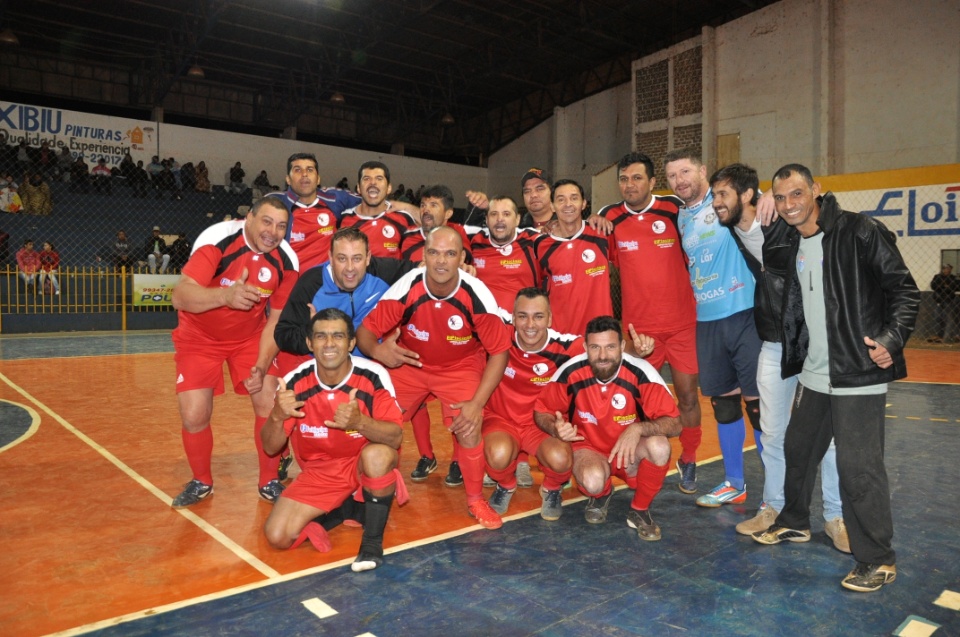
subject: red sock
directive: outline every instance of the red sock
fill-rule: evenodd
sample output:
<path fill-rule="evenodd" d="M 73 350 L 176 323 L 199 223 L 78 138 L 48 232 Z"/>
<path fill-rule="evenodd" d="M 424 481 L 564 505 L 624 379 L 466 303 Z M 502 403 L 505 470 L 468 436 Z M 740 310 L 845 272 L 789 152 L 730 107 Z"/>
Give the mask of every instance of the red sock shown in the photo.
<path fill-rule="evenodd" d="M 682 449 L 680 459 L 686 464 L 696 462 L 696 452 L 700 445 L 702 436 L 702 428 L 699 426 L 695 427 L 684 427 L 681 431 L 679 438 Z"/>
<path fill-rule="evenodd" d="M 260 433 L 267 419 L 266 417 L 255 416 L 254 436 L 257 452 L 259 467 L 259 477 L 258 486 L 262 487 L 269 482 L 278 478 L 278 471 L 280 460 L 280 455 L 270 457 L 264 452 Z"/>
<path fill-rule="evenodd" d="M 207 485 L 213 485 L 211 466 L 213 443 L 212 431 L 209 425 L 197 433 L 191 433 L 182 428 L 182 439 L 187 458 L 195 479 Z"/>
<path fill-rule="evenodd" d="M 319 552 L 330 552 L 332 545 L 326 531 L 320 524 L 314 521 L 309 521 L 289 549 L 294 549 L 300 546 L 305 540 L 309 540 L 312 546 Z"/>
<path fill-rule="evenodd" d="M 632 508 L 640 510 L 648 510 L 655 496 L 659 493 L 669 467 L 669 463 L 662 466 L 658 466 L 645 459 L 641 461 L 636 478 L 637 487 L 631 503 Z"/>
<path fill-rule="evenodd" d="M 545 490 L 553 491 L 561 489 L 563 484 L 571 478 L 572 471 L 567 471 L 563 473 L 556 472 L 545 464 L 541 464 L 540 468 L 544 475 L 544 479 L 542 485 Z"/>
<path fill-rule="evenodd" d="M 501 486 L 505 489 L 512 490 L 517 487 L 517 483 L 515 474 L 517 461 L 515 461 L 502 470 L 497 470 L 485 465 L 487 474 Z"/>
<path fill-rule="evenodd" d="M 518 454 L 517 461 L 519 463 L 528 463 L 529 465 L 529 454 L 526 452 L 521 450 Z"/>
<path fill-rule="evenodd" d="M 412 416 L 411 421 L 414 435 L 418 450 L 420 456 L 425 456 L 433 458 L 434 454 L 430 437 L 431 421 L 426 407 L 422 407 Z"/>
<path fill-rule="evenodd" d="M 463 477 L 468 506 L 478 500 L 483 499 L 482 487 L 483 475 L 485 466 L 484 457 L 484 445 L 482 439 L 476 447 L 470 448 L 461 448 L 459 461 L 461 470 Z"/>

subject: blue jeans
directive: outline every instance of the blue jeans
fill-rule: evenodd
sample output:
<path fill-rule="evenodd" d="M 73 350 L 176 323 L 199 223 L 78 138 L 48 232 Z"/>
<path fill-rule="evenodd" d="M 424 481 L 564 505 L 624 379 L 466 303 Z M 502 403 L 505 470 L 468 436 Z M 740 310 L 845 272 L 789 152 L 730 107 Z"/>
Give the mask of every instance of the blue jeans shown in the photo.
<path fill-rule="evenodd" d="M 781 360 L 782 344 L 763 341 L 757 367 L 757 383 L 759 392 L 763 451 L 762 456 L 765 474 L 763 497 L 764 502 L 779 512 L 784 506 L 785 461 L 784 456 L 784 441 L 799 377 L 781 378 Z M 839 478 L 837 470 L 835 445 L 832 440 L 821 464 L 821 478 L 824 520 L 831 520 L 842 516 L 842 507 L 839 489 Z"/>

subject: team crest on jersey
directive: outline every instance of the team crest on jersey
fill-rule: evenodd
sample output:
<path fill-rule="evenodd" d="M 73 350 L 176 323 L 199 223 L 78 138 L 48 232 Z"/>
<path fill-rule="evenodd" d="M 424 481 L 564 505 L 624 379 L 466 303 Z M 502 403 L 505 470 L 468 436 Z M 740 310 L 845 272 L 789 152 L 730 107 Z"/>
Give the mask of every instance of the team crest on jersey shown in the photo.
<path fill-rule="evenodd" d="M 301 423 L 299 427 L 299 431 L 304 438 L 321 439 L 325 439 L 329 437 L 329 429 L 325 426 L 321 425 L 317 426 Z"/>
<path fill-rule="evenodd" d="M 656 234 L 662 234 L 666 229 L 666 223 L 662 220 L 658 219 L 652 223 L 651 227 L 652 231 Z"/>
<path fill-rule="evenodd" d="M 266 267 L 262 267 L 258 273 L 258 280 L 262 283 L 269 282 L 272 276 L 272 273 L 270 269 Z"/>
<path fill-rule="evenodd" d="M 626 399 L 624 395 L 620 393 L 616 393 L 611 399 L 611 404 L 613 408 L 618 410 L 623 409 L 626 405 Z"/>
<path fill-rule="evenodd" d="M 506 244 L 506 245 L 499 247 L 498 250 L 503 256 L 508 256 L 512 254 L 513 248 L 512 244 Z"/>
<path fill-rule="evenodd" d="M 712 211 L 705 215 L 705 216 L 703 220 L 705 224 L 711 224 L 715 222 L 716 218 L 716 213 Z"/>
<path fill-rule="evenodd" d="M 323 227 L 327 227 L 330 223 L 330 217 L 328 213 L 323 212 L 318 214 L 317 218 L 317 222 L 318 226 Z"/>
<path fill-rule="evenodd" d="M 448 319 L 448 327 L 453 330 L 460 330 L 464 325 L 463 321 L 461 317 L 456 315 L 452 316 Z"/>
<path fill-rule="evenodd" d="M 582 260 L 586 263 L 593 263 L 596 259 L 596 253 L 591 249 L 585 249 L 581 256 Z"/>
<path fill-rule="evenodd" d="M 542 376 L 546 374 L 550 367 L 545 363 L 537 363 L 533 365 L 532 370 L 537 376 Z"/>
<path fill-rule="evenodd" d="M 388 239 L 395 237 L 396 232 L 393 226 L 388 224 L 384 225 L 381 231 L 384 237 Z"/>

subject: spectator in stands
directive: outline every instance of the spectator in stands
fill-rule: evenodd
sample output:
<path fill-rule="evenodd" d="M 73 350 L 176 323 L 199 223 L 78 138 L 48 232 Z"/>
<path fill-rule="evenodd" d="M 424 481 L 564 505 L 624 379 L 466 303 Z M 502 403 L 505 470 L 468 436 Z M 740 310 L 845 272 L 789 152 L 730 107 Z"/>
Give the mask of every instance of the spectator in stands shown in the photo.
<path fill-rule="evenodd" d="M 50 215 L 53 209 L 53 203 L 51 191 L 49 184 L 45 181 L 42 174 L 38 173 L 34 173 L 29 175 L 18 191 L 23 205 L 23 211 L 30 214 L 41 215 Z"/>
<path fill-rule="evenodd" d="M 124 231 L 118 231 L 116 240 L 113 245 L 112 254 L 115 267 L 118 271 L 123 267 L 132 268 L 135 262 L 131 252 L 131 247 Z"/>
<path fill-rule="evenodd" d="M 229 171 L 229 185 L 227 189 L 231 194 L 240 194 L 247 188 L 244 182 L 245 172 L 241 166 L 241 162 L 238 161 Z"/>
<path fill-rule="evenodd" d="M 182 167 L 180 172 L 182 183 L 182 189 L 190 191 L 194 189 L 196 184 L 196 168 L 192 162 L 187 162 Z"/>
<path fill-rule="evenodd" d="M 35 294 L 36 277 L 40 266 L 39 254 L 34 250 L 34 243 L 32 239 L 26 239 L 22 248 L 16 253 L 16 259 L 19 270 L 19 276 L 24 283 L 28 292 L 32 287 Z"/>
<path fill-rule="evenodd" d="M 183 189 L 183 185 L 181 175 L 181 167 L 174 157 L 170 157 L 167 161 L 167 165 L 173 177 L 175 188 L 175 198 L 180 199 L 180 193 Z"/>
<path fill-rule="evenodd" d="M 170 248 L 171 255 L 170 262 L 171 269 L 180 272 L 189 259 L 191 249 L 191 244 L 186 238 L 185 232 L 180 232 L 177 239 L 173 243 Z"/>
<path fill-rule="evenodd" d="M 31 170 L 33 162 L 30 150 L 31 150 L 28 146 L 26 140 L 21 140 L 17 148 L 16 159 L 17 157 L 17 176 L 21 177 Z"/>
<path fill-rule="evenodd" d="M 146 198 L 148 186 L 150 180 L 147 172 L 143 166 L 143 161 L 139 160 L 133 168 L 129 178 L 129 183 L 133 191 L 134 197 Z"/>
<path fill-rule="evenodd" d="M 930 283 L 936 305 L 934 315 L 934 335 L 927 340 L 931 342 L 956 343 L 959 337 L 957 326 L 960 321 L 960 299 L 957 295 L 960 290 L 960 278 L 952 274 L 953 267 L 950 263 L 942 265 L 940 274 L 934 276 Z M 941 336 L 941 326 L 943 331 Z"/>
<path fill-rule="evenodd" d="M 196 183 L 194 188 L 196 192 L 210 193 L 212 189 L 211 183 L 209 179 L 209 173 L 204 161 L 200 161 L 196 168 Z"/>
<path fill-rule="evenodd" d="M 74 160 L 68 148 L 64 146 L 57 157 L 57 161 L 55 171 L 55 177 L 59 180 L 66 181 Z"/>
<path fill-rule="evenodd" d="M 159 226 L 153 226 L 152 235 L 145 243 L 145 252 L 148 265 L 151 274 L 157 274 L 157 265 L 158 259 L 161 263 L 160 274 L 165 274 L 169 265 L 171 257 L 167 249 L 166 243 L 161 235 Z"/>
<path fill-rule="evenodd" d="M 70 169 L 70 182 L 69 191 L 74 192 L 80 191 L 85 194 L 89 192 L 89 168 L 84 160 L 83 155 L 78 155 Z"/>
<path fill-rule="evenodd" d="M 58 269 L 60 261 L 60 256 L 51 242 L 48 241 L 43 243 L 43 249 L 39 254 L 40 269 L 37 287 L 40 295 L 43 295 L 44 278 L 49 278 L 52 287 L 55 295 L 60 295 L 60 287 L 57 276 Z"/>
<path fill-rule="evenodd" d="M 99 194 L 112 194 L 112 175 L 111 170 L 107 167 L 105 158 L 101 157 L 97 162 L 96 166 L 91 170 L 91 177 L 94 191 Z"/>
<path fill-rule="evenodd" d="M 349 182 L 347 177 L 342 177 L 342 179 L 337 183 L 335 187 L 342 190 L 349 190 Z"/>
<path fill-rule="evenodd" d="M 36 169 L 48 178 L 52 175 L 57 162 L 56 154 L 49 144 L 48 140 L 43 140 L 36 159 Z"/>
<path fill-rule="evenodd" d="M 253 199 L 255 200 L 259 199 L 269 192 L 277 190 L 279 189 L 275 186 L 271 185 L 269 178 L 265 170 L 262 170 L 260 174 L 255 179 L 253 183 Z"/>
<path fill-rule="evenodd" d="M 136 169 L 136 165 L 129 151 L 125 153 L 125 154 L 119 166 L 119 176 L 125 179 L 127 184 L 131 183 L 132 176 Z"/>
<path fill-rule="evenodd" d="M 23 206 L 21 199 L 17 191 L 16 184 L 10 175 L 0 177 L 0 209 L 4 212 L 16 213 L 20 212 Z"/>
<path fill-rule="evenodd" d="M 163 166 L 158 156 L 152 156 L 151 163 L 147 165 L 146 169 L 153 187 L 157 194 L 157 198 L 161 198 L 159 183 L 160 176 L 163 171 Z"/>

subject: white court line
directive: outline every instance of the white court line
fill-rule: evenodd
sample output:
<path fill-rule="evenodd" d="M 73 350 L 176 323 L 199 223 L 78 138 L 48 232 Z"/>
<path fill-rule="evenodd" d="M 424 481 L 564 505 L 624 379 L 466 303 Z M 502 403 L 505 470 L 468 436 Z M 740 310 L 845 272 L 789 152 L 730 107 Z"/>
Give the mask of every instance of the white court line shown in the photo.
<path fill-rule="evenodd" d="M 315 597 L 301 602 L 304 607 L 319 618 L 324 619 L 338 614 L 338 612 L 320 599 Z"/>
<path fill-rule="evenodd" d="M 68 422 L 22 388 L 14 383 L 4 374 L 0 373 L 0 379 L 17 392 L 36 405 L 67 430 L 89 446 L 124 473 L 168 506 L 172 498 L 143 477 L 98 443 Z M 280 577 L 280 573 L 269 566 L 228 537 L 218 529 L 189 510 L 175 510 L 226 547 L 230 551 L 268 578 Z"/>

